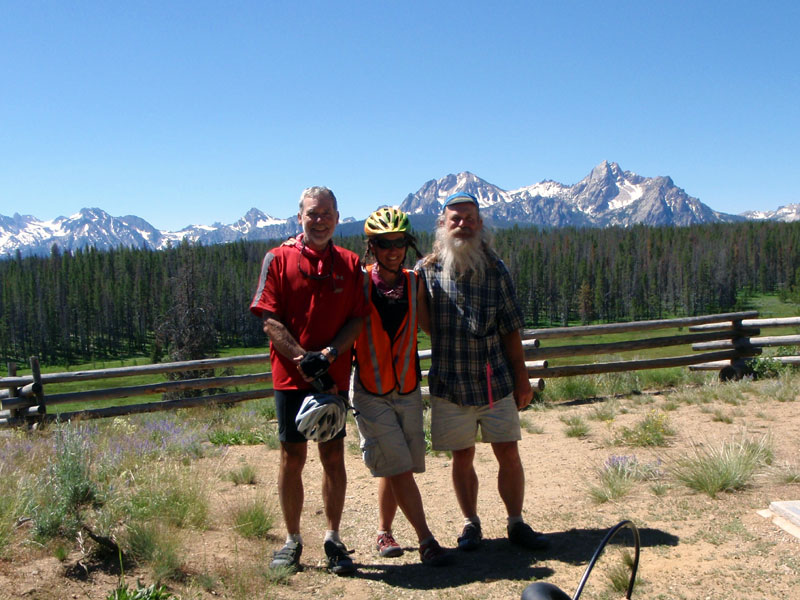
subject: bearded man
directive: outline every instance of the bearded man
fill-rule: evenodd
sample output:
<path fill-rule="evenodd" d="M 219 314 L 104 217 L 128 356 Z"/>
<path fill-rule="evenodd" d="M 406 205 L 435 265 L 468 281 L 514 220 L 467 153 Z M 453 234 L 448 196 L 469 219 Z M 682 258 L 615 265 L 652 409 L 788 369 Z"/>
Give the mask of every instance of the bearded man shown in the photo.
<path fill-rule="evenodd" d="M 520 332 L 524 321 L 509 272 L 503 262 L 492 249 L 490 236 L 484 228 L 476 197 L 467 193 L 456 193 L 447 198 L 438 222 L 433 252 L 422 260 L 418 267 L 420 275 L 419 320 L 422 328 L 431 335 L 432 355 L 428 378 L 431 398 L 431 436 L 434 450 L 452 451 L 452 479 L 456 497 L 465 520 L 463 530 L 457 541 L 459 550 L 472 551 L 480 547 L 482 530 L 477 507 L 479 482 L 474 466 L 476 436 L 479 428 L 482 442 L 490 443 L 498 464 L 498 491 L 508 514 L 507 533 L 511 542 L 531 550 L 542 550 L 548 546 L 548 539 L 525 523 L 522 516 L 525 480 L 518 445 L 521 435 L 518 411 L 530 404 L 533 394 L 526 370 Z"/>

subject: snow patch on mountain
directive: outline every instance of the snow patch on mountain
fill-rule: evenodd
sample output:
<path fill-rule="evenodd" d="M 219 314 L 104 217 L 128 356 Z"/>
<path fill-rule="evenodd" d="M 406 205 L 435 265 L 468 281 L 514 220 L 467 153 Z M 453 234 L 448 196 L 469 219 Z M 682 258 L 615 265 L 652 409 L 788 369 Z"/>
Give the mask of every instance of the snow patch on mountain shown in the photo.
<path fill-rule="evenodd" d="M 430 231 L 441 212 L 445 199 L 454 192 L 468 192 L 476 196 L 484 219 L 490 226 L 499 227 L 534 225 L 546 227 L 579 227 L 630 226 L 639 223 L 656 226 L 683 226 L 702 223 L 768 219 L 784 221 L 800 221 L 800 204 L 792 204 L 773 211 L 750 211 L 737 216 L 714 211 L 676 185 L 668 176 L 644 177 L 622 169 L 616 163 L 603 161 L 578 183 L 569 185 L 549 180 L 507 191 L 494 185 L 467 171 L 427 181 L 414 193 L 408 194 L 398 207 L 411 215 L 415 227 Z M 253 208 L 233 224 L 191 225 L 175 232 L 158 230 L 142 218 L 132 215 L 114 217 L 99 208 L 85 208 L 75 214 L 46 221 L 30 215 L 0 216 L 0 257 L 9 257 L 18 251 L 24 255 L 48 255 L 54 243 L 64 252 L 92 246 L 103 250 L 121 246 L 154 249 L 161 249 L 177 245 L 184 241 L 206 245 L 241 240 L 282 240 L 302 231 L 295 215 L 285 219 L 275 218 Z M 362 222 L 352 218 L 342 219 L 337 233 L 354 236 L 362 231 Z"/>
<path fill-rule="evenodd" d="M 644 188 L 640 185 L 633 184 L 630 182 L 624 180 L 618 184 L 619 192 L 616 197 L 609 201 L 608 206 L 610 210 L 615 210 L 627 207 L 642 198 L 644 194 Z"/>
<path fill-rule="evenodd" d="M 772 220 L 786 222 L 793 222 L 800 221 L 800 204 L 795 203 L 783 206 L 771 211 L 747 211 L 741 214 L 743 217 L 753 220 Z"/>

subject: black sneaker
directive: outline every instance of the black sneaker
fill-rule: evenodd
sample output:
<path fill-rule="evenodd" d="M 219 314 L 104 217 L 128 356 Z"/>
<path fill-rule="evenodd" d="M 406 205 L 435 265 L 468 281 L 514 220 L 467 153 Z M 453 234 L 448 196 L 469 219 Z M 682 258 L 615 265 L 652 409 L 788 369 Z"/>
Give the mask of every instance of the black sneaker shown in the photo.
<path fill-rule="evenodd" d="M 450 564 L 450 556 L 438 543 L 435 539 L 431 539 L 426 543 L 420 546 L 419 551 L 422 564 L 435 567 L 444 566 Z"/>
<path fill-rule="evenodd" d="M 328 569 L 333 573 L 339 575 L 346 575 L 354 573 L 356 569 L 354 564 L 350 556 L 354 551 L 348 550 L 342 542 L 336 542 L 329 540 L 324 543 L 324 550 L 328 560 Z"/>
<path fill-rule="evenodd" d="M 461 536 L 457 538 L 458 549 L 464 551 L 475 551 L 479 546 L 482 539 L 481 525 L 470 522 L 464 526 Z"/>
<path fill-rule="evenodd" d="M 545 535 L 539 532 L 534 531 L 529 525 L 523 522 L 519 522 L 507 528 L 508 537 L 511 542 L 530 550 L 546 550 L 549 546 L 549 541 Z"/>
<path fill-rule="evenodd" d="M 274 552 L 273 559 L 270 564 L 270 569 L 283 568 L 288 568 L 294 571 L 300 570 L 300 558 L 302 554 L 303 547 L 302 543 L 291 541 L 287 541 L 283 547 L 279 550 Z"/>

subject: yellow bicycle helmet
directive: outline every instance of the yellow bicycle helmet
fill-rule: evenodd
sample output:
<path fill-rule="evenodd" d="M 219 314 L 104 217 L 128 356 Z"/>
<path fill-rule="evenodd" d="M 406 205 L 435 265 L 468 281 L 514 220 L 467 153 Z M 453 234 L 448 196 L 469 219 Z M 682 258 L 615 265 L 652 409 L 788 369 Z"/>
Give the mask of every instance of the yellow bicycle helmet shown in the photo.
<path fill-rule="evenodd" d="M 401 233 L 408 234 L 410 231 L 410 223 L 408 215 L 398 209 L 391 207 L 385 207 L 377 210 L 370 214 L 365 222 L 364 231 L 367 236 L 373 236 L 391 233 Z"/>

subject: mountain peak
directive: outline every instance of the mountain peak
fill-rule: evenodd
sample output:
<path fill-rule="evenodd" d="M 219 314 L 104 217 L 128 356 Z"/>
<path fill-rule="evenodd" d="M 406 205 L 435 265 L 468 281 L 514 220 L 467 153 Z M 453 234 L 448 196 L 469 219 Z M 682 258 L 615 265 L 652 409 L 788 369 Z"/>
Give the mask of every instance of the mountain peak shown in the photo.
<path fill-rule="evenodd" d="M 508 191 L 486 181 L 470 171 L 463 171 L 427 181 L 414 193 L 408 194 L 399 207 L 411 215 L 414 226 L 424 230 L 431 230 L 446 197 L 455 192 L 469 192 L 477 197 L 484 220 L 493 227 L 535 225 L 545 227 L 592 227 L 644 225 L 669 226 L 740 220 L 746 218 L 715 212 L 674 184 L 669 176 L 644 177 L 622 169 L 617 163 L 604 160 L 578 183 L 569 186 L 547 178 L 536 184 Z M 132 215 L 114 217 L 99 208 L 85 208 L 73 216 L 44 221 L 32 216 L 15 213 L 13 219 L 0 215 L 0 256 L 13 256 L 18 249 L 23 255 L 47 255 L 55 241 L 64 252 L 90 246 L 102 250 L 122 246 L 159 249 L 184 241 L 207 245 L 244 239 L 253 240 L 285 239 L 299 232 L 300 228 L 295 216 L 284 219 L 274 218 L 254 207 L 233 224 L 193 225 L 176 232 L 157 230 L 143 219 Z M 773 214 L 757 214 L 750 218 L 773 218 L 777 220 L 800 220 L 800 208 L 791 207 Z M 352 235 L 360 232 L 361 223 L 348 218 L 341 220 L 337 234 Z"/>
<path fill-rule="evenodd" d="M 609 181 L 614 181 L 624 178 L 624 173 L 617 163 L 604 160 L 604 161 L 592 169 L 588 177 L 592 181 L 600 181 L 604 180 Z"/>

